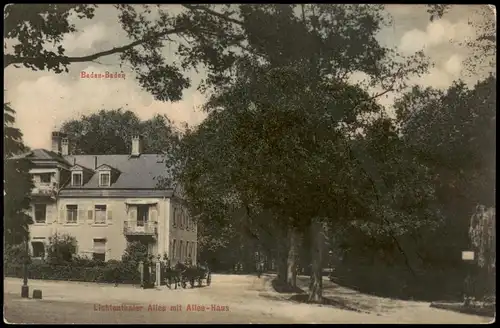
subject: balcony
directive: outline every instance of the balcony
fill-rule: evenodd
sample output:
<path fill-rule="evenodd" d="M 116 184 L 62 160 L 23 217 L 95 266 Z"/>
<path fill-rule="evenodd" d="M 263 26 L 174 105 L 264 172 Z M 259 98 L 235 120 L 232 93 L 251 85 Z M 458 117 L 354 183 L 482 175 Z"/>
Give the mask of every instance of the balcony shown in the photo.
<path fill-rule="evenodd" d="M 127 236 L 149 236 L 156 237 L 158 232 L 157 226 L 157 222 L 132 221 L 124 221 L 124 234 Z"/>
<path fill-rule="evenodd" d="M 34 188 L 33 188 L 31 192 L 32 196 L 43 197 L 48 197 L 53 198 L 55 199 L 57 192 L 57 184 L 55 183 L 50 183 L 44 184 L 40 183 L 36 183 Z"/>

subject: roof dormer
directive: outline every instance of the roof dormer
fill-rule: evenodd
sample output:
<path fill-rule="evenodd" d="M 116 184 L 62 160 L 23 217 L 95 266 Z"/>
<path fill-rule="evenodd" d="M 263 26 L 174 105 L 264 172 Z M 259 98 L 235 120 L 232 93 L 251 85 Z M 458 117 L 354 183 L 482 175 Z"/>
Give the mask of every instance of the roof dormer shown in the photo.
<path fill-rule="evenodd" d="M 117 179 L 120 173 L 120 171 L 106 164 L 103 164 L 96 168 L 96 172 L 98 173 L 98 183 L 99 187 L 110 187 Z"/>
<path fill-rule="evenodd" d="M 82 186 L 89 181 L 94 172 L 92 170 L 80 165 L 76 164 L 70 168 L 71 175 L 71 186 L 74 187 L 80 187 Z"/>

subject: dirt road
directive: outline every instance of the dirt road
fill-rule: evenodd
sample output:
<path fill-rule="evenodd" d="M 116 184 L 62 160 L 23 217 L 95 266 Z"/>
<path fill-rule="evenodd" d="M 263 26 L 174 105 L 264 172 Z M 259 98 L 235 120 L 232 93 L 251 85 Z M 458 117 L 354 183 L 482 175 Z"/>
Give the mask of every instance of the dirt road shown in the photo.
<path fill-rule="evenodd" d="M 378 300 L 366 295 L 358 295 L 358 304 L 362 298 L 367 303 L 381 305 L 359 312 L 339 309 L 330 307 L 295 303 L 284 300 L 282 295 L 275 293 L 270 286 L 271 276 L 264 276 L 260 279 L 254 276 L 224 275 L 213 275 L 212 286 L 182 290 L 169 290 L 163 286 L 160 290 L 144 290 L 131 286 L 115 286 L 87 283 L 64 282 L 32 280 L 29 282 L 30 290 L 41 289 L 43 293 L 43 300 L 23 299 L 19 298 L 22 280 L 10 278 L 4 280 L 5 301 L 4 306 L 4 318 L 11 323 L 399 323 L 485 323 L 492 319 L 466 315 L 431 308 L 426 303 Z M 328 286 L 326 291 L 338 294 L 346 290 L 330 290 Z M 388 309 L 387 304 L 393 304 Z"/>

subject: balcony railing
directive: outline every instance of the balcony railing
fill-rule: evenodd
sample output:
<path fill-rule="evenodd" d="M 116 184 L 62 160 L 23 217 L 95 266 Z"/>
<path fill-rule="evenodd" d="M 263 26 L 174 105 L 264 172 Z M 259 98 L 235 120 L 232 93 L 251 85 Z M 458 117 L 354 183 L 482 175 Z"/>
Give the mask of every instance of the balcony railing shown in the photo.
<path fill-rule="evenodd" d="M 157 234 L 157 222 L 132 221 L 125 221 L 124 224 L 124 233 L 125 235 L 150 236 L 156 236 Z"/>
<path fill-rule="evenodd" d="M 40 196 L 55 197 L 57 189 L 57 184 L 53 183 L 48 184 L 36 183 L 31 193 L 35 196 Z"/>

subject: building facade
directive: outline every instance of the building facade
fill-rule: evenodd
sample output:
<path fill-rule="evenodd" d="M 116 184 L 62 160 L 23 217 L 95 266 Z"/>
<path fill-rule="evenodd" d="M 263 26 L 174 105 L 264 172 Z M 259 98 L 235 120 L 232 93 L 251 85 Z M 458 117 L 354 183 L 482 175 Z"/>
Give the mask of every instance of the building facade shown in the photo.
<path fill-rule="evenodd" d="M 35 187 L 32 192 L 32 217 L 34 222 L 30 227 L 30 247 L 34 257 L 44 257 L 49 237 L 55 234 L 69 234 L 77 239 L 79 255 L 106 261 L 111 259 L 120 260 L 127 246 L 127 242 L 138 241 L 147 245 L 149 254 L 156 256 L 166 254 L 173 263 L 190 258 L 194 264 L 197 260 L 197 227 L 188 214 L 179 188 L 158 188 L 158 178 L 164 176 L 166 167 L 162 155 L 150 154 L 142 154 L 141 149 L 142 140 L 138 135 L 132 139 L 132 153 L 124 155 L 71 155 L 70 144 L 64 133 L 52 132 L 52 150 L 36 149 L 22 156 L 33 163 L 33 168 L 30 172 L 33 176 Z"/>

